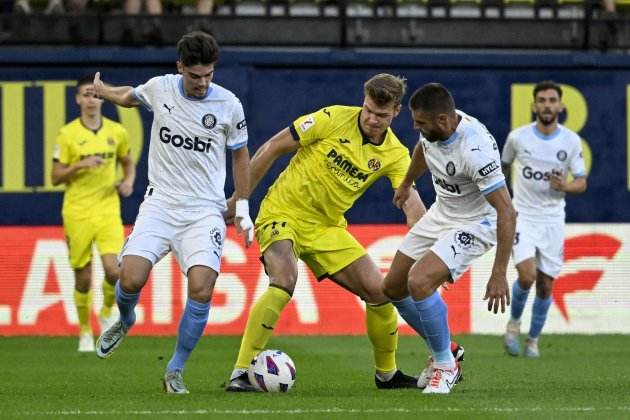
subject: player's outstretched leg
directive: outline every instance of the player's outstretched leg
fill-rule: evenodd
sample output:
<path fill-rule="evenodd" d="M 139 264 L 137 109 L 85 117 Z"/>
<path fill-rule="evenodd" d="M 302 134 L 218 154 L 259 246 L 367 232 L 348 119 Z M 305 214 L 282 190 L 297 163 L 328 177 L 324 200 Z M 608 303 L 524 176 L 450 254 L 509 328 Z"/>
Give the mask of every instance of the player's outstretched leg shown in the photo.
<path fill-rule="evenodd" d="M 521 323 L 520 319 L 522 315 L 529 293 L 529 289 L 522 288 L 518 279 L 513 283 L 512 290 L 512 300 L 510 309 L 511 317 L 507 324 L 503 342 L 506 351 L 509 355 L 517 357 L 520 353 L 520 329 Z"/>
<path fill-rule="evenodd" d="M 80 333 L 78 349 L 79 352 L 94 352 L 94 340 L 90 323 L 90 317 L 92 305 L 92 290 L 83 293 L 75 289 L 73 295 L 73 297 L 79 319 L 80 329 Z"/>
<path fill-rule="evenodd" d="M 256 392 L 257 390 L 250 382 L 247 374 L 247 370 L 253 358 L 264 349 L 272 334 L 274 328 L 281 312 L 289 301 L 291 296 L 286 290 L 272 285 L 267 290 L 255 303 L 251 309 L 241 343 L 235 367 L 225 388 L 228 392 Z"/>
<path fill-rule="evenodd" d="M 189 393 L 183 381 L 183 373 L 186 362 L 201 337 L 206 326 L 210 309 L 210 303 L 198 302 L 188 297 L 184 311 L 180 320 L 176 345 L 174 353 L 167 366 L 164 378 L 164 388 L 167 393 L 175 393 L 180 394 Z"/>
<path fill-rule="evenodd" d="M 378 389 L 416 388 L 417 378 L 405 374 L 397 368 L 395 357 L 398 341 L 398 327 L 397 323 L 398 319 L 394 306 L 390 303 L 378 305 L 366 305 L 366 321 L 368 336 L 372 344 L 373 348 L 376 371 L 375 380 L 375 384 Z"/>
<path fill-rule="evenodd" d="M 129 293 L 125 292 L 121 289 L 119 280 L 116 285 L 116 298 L 120 314 L 120 318 L 108 329 L 100 334 L 96 344 L 96 352 L 98 357 L 103 358 L 110 357 L 123 340 L 134 323 L 136 318 L 134 309 L 139 299 L 140 293 Z"/>

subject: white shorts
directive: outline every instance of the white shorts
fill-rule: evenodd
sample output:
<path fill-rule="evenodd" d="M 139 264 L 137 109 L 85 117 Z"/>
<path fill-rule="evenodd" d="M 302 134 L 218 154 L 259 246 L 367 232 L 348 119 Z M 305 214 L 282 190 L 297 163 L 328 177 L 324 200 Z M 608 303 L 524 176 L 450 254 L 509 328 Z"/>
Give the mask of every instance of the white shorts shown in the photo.
<path fill-rule="evenodd" d="M 558 223 L 548 224 L 538 223 L 518 217 L 515 238 L 512 250 L 512 255 L 515 266 L 516 265 L 530 258 L 535 258 L 537 269 L 547 275 L 554 278 L 560 274 L 564 258 L 564 223 Z"/>
<path fill-rule="evenodd" d="M 492 248 L 496 243 L 496 219 L 483 218 L 478 221 L 448 221 L 430 210 L 419 220 L 407 234 L 399 247 L 399 251 L 413 259 L 418 260 L 429 250 L 433 251 L 448 267 L 450 274 L 449 281 L 453 282 L 463 275 L 473 262 Z"/>
<path fill-rule="evenodd" d="M 132 231 L 126 241 L 120 254 L 120 261 L 124 255 L 136 255 L 146 258 L 154 265 L 170 251 L 172 251 L 183 273 L 187 274 L 189 269 L 196 265 L 207 266 L 220 274 L 221 257 L 226 231 L 226 226 L 219 209 L 200 208 L 196 209 L 178 209 L 170 208 L 160 201 L 147 197 L 141 205 Z"/>

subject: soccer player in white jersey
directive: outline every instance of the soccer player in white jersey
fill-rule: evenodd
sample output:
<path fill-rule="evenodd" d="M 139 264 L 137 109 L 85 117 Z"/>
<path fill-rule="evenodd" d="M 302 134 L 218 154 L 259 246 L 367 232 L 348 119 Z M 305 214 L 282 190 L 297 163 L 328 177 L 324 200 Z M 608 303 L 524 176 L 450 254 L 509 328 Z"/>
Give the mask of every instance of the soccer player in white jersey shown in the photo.
<path fill-rule="evenodd" d="M 503 150 L 502 161 L 505 174 L 510 174 L 511 165 L 514 165 L 514 205 L 518 212 L 517 228 L 513 248 L 513 259 L 519 278 L 513 283 L 511 314 L 504 338 L 504 346 L 509 355 L 516 356 L 520 355 L 520 326 L 522 313 L 532 284 L 537 283 L 529 332 L 525 342 L 524 355 L 528 357 L 539 357 L 538 339 L 545 323 L 550 304 L 553 281 L 560 273 L 563 263 L 565 208 L 565 193 L 580 194 L 587 188 L 586 173 L 579 136 L 559 123 L 558 117 L 563 110 L 561 86 L 551 81 L 544 81 L 535 85 L 533 92 L 534 100 L 532 108 L 536 118 L 534 122 L 516 129 L 509 134 Z M 566 180 L 569 170 L 574 178 L 570 181 Z"/>
<path fill-rule="evenodd" d="M 410 99 L 409 104 L 415 129 L 421 133 L 420 139 L 413 152 L 412 161 L 405 177 L 394 196 L 394 205 L 401 206 L 409 195 L 415 179 L 428 168 L 431 172 L 437 200 L 407 234 L 395 255 L 391 268 L 384 281 L 384 290 L 406 322 L 424 338 L 431 352 L 427 366 L 418 379 L 418 386 L 423 387 L 426 394 L 448 394 L 461 377 L 461 368 L 450 350 L 450 335 L 447 316 L 447 307 L 437 288 L 446 282 L 453 283 L 469 268 L 473 261 L 497 245 L 496 255 L 484 299 L 488 301 L 488 311 L 504 311 L 511 301 L 506 274 L 515 228 L 516 217 L 501 169 L 497 144 L 484 125 L 474 118 L 456 109 L 451 93 L 440 83 L 429 83 L 416 90 Z"/>
<path fill-rule="evenodd" d="M 202 335 L 207 322 L 213 288 L 219 272 L 226 227 L 222 215 L 226 208 L 224 189 L 226 170 L 226 149 L 231 149 L 236 201 L 235 223 L 238 231 L 245 234 L 246 247 L 253 241 L 253 226 L 248 209 L 249 161 L 246 124 L 242 105 L 233 93 L 218 85 L 211 83 L 219 51 L 218 44 L 212 36 L 202 32 L 192 32 L 183 36 L 177 45 L 177 75 L 156 76 L 138 87 L 113 87 L 103 84 L 98 72 L 93 82 L 97 95 L 116 104 L 127 107 L 143 105 L 154 113 L 149 150 L 149 185 L 132 231 L 121 252 L 121 274 L 115 289 L 121 318 L 97 340 L 97 355 L 102 358 L 111 356 L 135 322 L 134 307 L 154 265 L 171 250 L 188 281 L 188 298 L 180 321 L 175 351 L 166 368 L 164 384 L 166 393 L 189 393 L 183 381 L 184 365 Z"/>

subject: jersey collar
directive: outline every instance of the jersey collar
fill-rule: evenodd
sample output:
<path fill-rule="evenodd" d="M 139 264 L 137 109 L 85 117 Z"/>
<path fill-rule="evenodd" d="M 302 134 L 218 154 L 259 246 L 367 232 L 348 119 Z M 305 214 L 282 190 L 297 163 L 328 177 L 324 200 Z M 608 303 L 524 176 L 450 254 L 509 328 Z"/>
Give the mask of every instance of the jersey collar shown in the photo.
<path fill-rule="evenodd" d="M 537 129 L 536 124 L 537 123 L 533 123 L 532 128 L 534 133 L 536 137 L 540 139 L 540 140 L 547 141 L 551 140 L 557 137 L 560 133 L 560 126 L 558 126 L 555 131 L 548 135 L 546 135 Z"/>
<path fill-rule="evenodd" d="M 198 101 L 203 100 L 209 97 L 212 91 L 212 86 L 209 86 L 205 96 L 203 97 L 186 96 L 183 86 L 183 79 L 180 74 L 178 83 L 179 91 L 182 97 L 188 100 L 194 101 Z"/>

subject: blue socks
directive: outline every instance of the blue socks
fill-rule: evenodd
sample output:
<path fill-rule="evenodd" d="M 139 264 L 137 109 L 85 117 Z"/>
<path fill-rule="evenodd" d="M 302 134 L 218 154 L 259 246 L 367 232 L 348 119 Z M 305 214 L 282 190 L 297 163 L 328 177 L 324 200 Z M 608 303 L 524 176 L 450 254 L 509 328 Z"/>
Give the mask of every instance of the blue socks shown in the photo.
<path fill-rule="evenodd" d="M 410 326 L 424 339 L 426 337 L 418 311 L 412 298 L 409 296 L 401 300 L 396 301 L 392 300 L 392 304 L 395 306 L 402 317 L 407 323 Z"/>
<path fill-rule="evenodd" d="M 192 351 L 201 337 L 206 326 L 210 309 L 210 303 L 201 303 L 188 298 L 185 309 L 179 324 L 177 341 L 175 351 L 167 366 L 166 371 L 171 372 L 175 370 L 183 371 L 184 366 Z"/>
<path fill-rule="evenodd" d="M 448 324 L 448 309 L 440 295 L 437 291 L 428 297 L 414 302 L 416 308 L 419 316 L 422 330 L 425 334 L 425 339 L 431 348 L 436 365 L 447 367 L 453 367 L 455 363 L 450 347 L 450 336 Z"/>
<path fill-rule="evenodd" d="M 127 293 L 122 290 L 120 286 L 120 281 L 118 281 L 115 287 L 116 301 L 119 309 L 121 321 L 127 329 L 131 328 L 134 324 L 136 320 L 136 317 L 134 309 L 139 299 L 140 293 Z"/>
<path fill-rule="evenodd" d="M 552 300 L 551 296 L 546 299 L 542 299 L 536 296 L 533 306 L 532 316 L 530 329 L 529 333 L 529 337 L 534 338 L 538 338 L 541 332 L 546 320 L 547 314 Z"/>
<path fill-rule="evenodd" d="M 529 294 L 529 289 L 522 289 L 519 284 L 518 279 L 513 283 L 512 291 L 511 312 L 511 316 L 512 320 L 520 320 Z"/>

